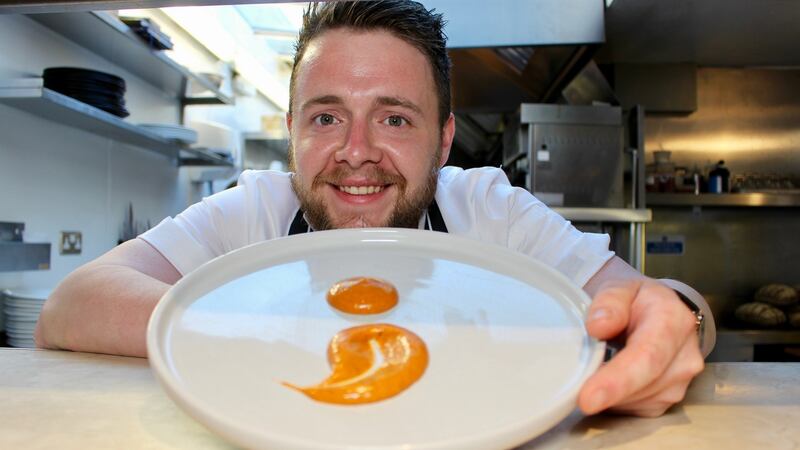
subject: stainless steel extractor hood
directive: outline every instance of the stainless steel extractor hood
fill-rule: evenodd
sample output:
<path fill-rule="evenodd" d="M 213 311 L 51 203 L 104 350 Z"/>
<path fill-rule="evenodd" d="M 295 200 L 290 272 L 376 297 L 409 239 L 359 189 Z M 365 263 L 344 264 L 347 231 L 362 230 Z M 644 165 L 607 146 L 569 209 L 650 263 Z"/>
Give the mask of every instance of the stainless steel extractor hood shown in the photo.
<path fill-rule="evenodd" d="M 447 21 L 448 46 L 453 63 L 452 79 L 454 108 L 457 113 L 511 113 L 519 108 L 520 103 L 548 103 L 558 101 L 563 90 L 591 59 L 595 51 L 604 41 L 604 2 L 596 0 L 422 0 L 426 6 L 444 14 Z"/>

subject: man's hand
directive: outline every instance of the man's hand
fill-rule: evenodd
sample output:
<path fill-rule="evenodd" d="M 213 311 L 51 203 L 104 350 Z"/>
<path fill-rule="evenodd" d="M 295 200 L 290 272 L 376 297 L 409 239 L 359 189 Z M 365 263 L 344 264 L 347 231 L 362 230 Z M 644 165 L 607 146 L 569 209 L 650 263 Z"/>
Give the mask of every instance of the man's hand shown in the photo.
<path fill-rule="evenodd" d="M 683 399 L 690 381 L 703 370 L 704 364 L 696 333 L 695 317 L 671 289 L 655 280 L 646 279 L 605 281 L 597 290 L 588 313 L 586 327 L 591 336 L 601 340 L 623 338 L 625 347 L 586 381 L 579 395 L 578 405 L 585 414 L 593 414 L 608 409 L 615 412 L 650 417 L 658 416 Z"/>

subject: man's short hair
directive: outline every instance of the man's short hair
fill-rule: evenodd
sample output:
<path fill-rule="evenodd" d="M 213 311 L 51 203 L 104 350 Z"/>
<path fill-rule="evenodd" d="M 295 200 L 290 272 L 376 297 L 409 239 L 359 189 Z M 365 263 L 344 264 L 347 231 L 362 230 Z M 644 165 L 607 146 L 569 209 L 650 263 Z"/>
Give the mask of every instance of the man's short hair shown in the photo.
<path fill-rule="evenodd" d="M 446 36 L 443 31 L 445 23 L 441 14 L 435 14 L 433 10 L 428 10 L 420 3 L 408 0 L 371 0 L 369 1 L 335 1 L 311 4 L 304 13 L 303 24 L 298 38 L 290 82 L 290 113 L 293 104 L 295 80 L 298 66 L 309 43 L 315 38 L 332 29 L 347 28 L 366 31 L 375 30 L 385 30 L 415 47 L 425 55 L 430 64 L 438 96 L 440 126 L 444 126 L 451 112 L 450 69 L 450 60 L 446 50 Z"/>

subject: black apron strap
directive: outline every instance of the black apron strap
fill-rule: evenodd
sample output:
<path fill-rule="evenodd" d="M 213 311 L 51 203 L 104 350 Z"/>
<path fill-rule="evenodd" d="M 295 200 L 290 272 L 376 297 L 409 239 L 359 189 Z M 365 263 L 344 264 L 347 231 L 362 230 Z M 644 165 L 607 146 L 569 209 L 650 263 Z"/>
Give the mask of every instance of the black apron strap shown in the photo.
<path fill-rule="evenodd" d="M 429 220 L 425 220 L 425 229 L 447 233 L 448 231 L 438 206 L 435 200 L 433 200 L 427 211 Z M 309 225 L 304 218 L 303 210 L 299 208 L 290 225 L 288 235 L 293 235 L 306 233 L 312 231 Z"/>
<path fill-rule="evenodd" d="M 430 221 L 431 227 L 433 231 L 437 231 L 447 233 L 448 230 L 442 216 L 436 201 L 434 199 L 428 209 L 428 217 Z M 428 229 L 428 225 L 427 222 L 425 228 Z"/>
<path fill-rule="evenodd" d="M 288 235 L 302 234 L 310 231 L 310 227 L 304 218 L 303 210 L 299 208 L 293 220 L 290 225 Z"/>

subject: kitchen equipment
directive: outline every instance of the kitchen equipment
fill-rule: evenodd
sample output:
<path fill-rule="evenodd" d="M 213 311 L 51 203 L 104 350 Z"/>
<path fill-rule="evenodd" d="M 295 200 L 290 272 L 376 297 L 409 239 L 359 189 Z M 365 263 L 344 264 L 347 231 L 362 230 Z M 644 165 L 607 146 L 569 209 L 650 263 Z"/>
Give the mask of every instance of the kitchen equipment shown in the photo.
<path fill-rule="evenodd" d="M 211 261 L 185 276 L 163 296 L 150 319 L 147 335 L 149 361 L 158 380 L 173 400 L 195 419 L 237 444 L 249 448 L 406 448 L 509 448 L 524 442 L 557 424 L 574 409 L 579 386 L 601 363 L 605 345 L 588 337 L 582 322 L 590 301 L 584 292 L 553 269 L 506 248 L 445 234 L 403 229 L 362 229 L 325 231 L 283 238 L 248 246 Z M 431 362 L 420 380 L 398 396 L 380 402 L 356 406 L 342 406 L 318 403 L 280 384 L 283 380 L 305 386 L 320 381 L 328 371 L 325 352 L 331 336 L 349 326 L 380 322 L 402 326 L 421 337 L 428 348 Z M 397 288 L 401 301 L 394 309 L 376 316 L 348 316 L 330 309 L 324 294 L 333 283 L 352 276 L 368 276 L 386 279 Z"/>
<path fill-rule="evenodd" d="M 0 222 L 0 272 L 36 270 L 46 270 L 50 268 L 50 256 L 51 244 L 42 242 L 41 243 L 23 242 L 23 235 L 25 228 L 25 224 L 20 222 Z"/>
<path fill-rule="evenodd" d="M 520 108 L 520 128 L 518 136 L 518 149 L 511 149 L 526 157 L 518 160 L 527 174 L 526 187 L 545 203 L 552 206 L 591 207 L 624 207 L 623 173 L 624 165 L 622 113 L 620 107 L 602 106 L 584 106 L 537 104 L 522 104 Z M 504 160 L 512 161 L 515 155 L 504 155 Z"/>
<path fill-rule="evenodd" d="M 8 346 L 34 348 L 35 344 L 33 337 L 34 330 L 43 304 L 52 291 L 43 289 L 27 290 L 3 290 L 3 310 L 5 317 L 5 330 L 8 337 Z"/>

